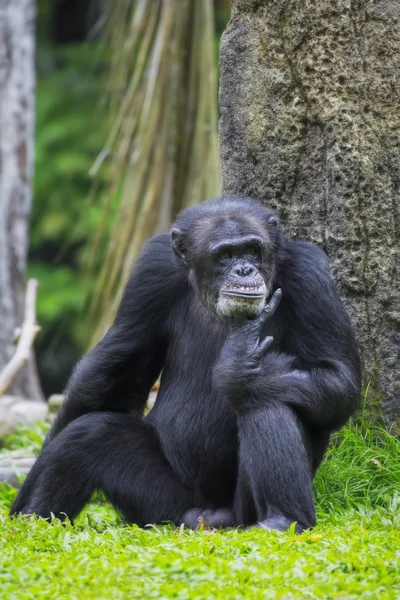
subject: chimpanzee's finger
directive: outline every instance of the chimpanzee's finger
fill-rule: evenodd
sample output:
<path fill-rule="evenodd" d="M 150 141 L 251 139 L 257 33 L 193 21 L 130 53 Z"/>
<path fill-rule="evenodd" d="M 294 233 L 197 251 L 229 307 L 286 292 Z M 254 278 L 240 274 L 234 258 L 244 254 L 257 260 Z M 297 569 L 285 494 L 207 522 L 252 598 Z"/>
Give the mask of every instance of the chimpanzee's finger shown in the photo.
<path fill-rule="evenodd" d="M 268 303 L 264 308 L 262 312 L 259 321 L 262 326 L 268 319 L 272 317 L 280 303 L 282 296 L 282 291 L 279 287 L 274 293 Z"/>
<path fill-rule="evenodd" d="M 265 354 L 265 352 L 269 349 L 272 344 L 274 340 L 275 339 L 271 336 L 268 336 L 262 340 L 259 345 L 259 351 L 261 356 Z"/>

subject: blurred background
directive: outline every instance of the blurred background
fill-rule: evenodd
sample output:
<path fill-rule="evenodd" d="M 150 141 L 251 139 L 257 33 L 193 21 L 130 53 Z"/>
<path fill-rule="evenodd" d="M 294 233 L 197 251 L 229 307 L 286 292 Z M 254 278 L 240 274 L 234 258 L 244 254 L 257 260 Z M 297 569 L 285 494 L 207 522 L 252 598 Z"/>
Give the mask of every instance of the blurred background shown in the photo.
<path fill-rule="evenodd" d="M 144 240 L 157 232 L 167 230 L 176 213 L 184 207 L 218 193 L 220 184 L 217 139 L 218 105 L 217 91 L 219 38 L 230 16 L 229 0 L 184 0 L 180 2 L 117 0 L 111 3 L 104 0 L 37 0 L 35 168 L 29 238 L 28 276 L 38 278 L 37 319 L 42 329 L 35 343 L 37 365 L 44 396 L 62 391 L 76 361 L 102 335 L 112 319 L 131 266 Z"/>

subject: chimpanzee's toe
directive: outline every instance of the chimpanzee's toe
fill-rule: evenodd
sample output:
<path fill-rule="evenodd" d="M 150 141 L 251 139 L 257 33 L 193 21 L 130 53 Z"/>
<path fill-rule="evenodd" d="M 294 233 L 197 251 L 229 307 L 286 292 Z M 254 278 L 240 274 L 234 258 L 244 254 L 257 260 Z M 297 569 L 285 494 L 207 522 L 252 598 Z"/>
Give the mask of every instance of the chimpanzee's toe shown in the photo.
<path fill-rule="evenodd" d="M 213 528 L 224 528 L 234 526 L 234 519 L 233 512 L 227 508 L 215 509 L 217 510 L 209 509 L 204 510 L 199 508 L 192 508 L 185 513 L 181 521 L 187 528 L 196 529 L 202 525 Z"/>

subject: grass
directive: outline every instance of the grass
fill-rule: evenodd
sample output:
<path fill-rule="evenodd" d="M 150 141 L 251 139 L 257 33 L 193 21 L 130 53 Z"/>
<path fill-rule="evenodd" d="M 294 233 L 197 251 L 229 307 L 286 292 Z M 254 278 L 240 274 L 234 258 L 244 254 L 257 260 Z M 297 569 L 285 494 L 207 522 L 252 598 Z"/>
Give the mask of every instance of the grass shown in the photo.
<path fill-rule="evenodd" d="M 377 426 L 351 426 L 341 431 L 321 467 L 315 485 L 319 522 L 314 530 L 300 535 L 290 532 L 281 535 L 257 530 L 247 532 L 202 530 L 191 533 L 167 526 L 141 530 L 135 526 L 124 526 L 110 506 L 100 502 L 89 505 L 73 527 L 55 520 L 49 524 L 43 520 L 9 519 L 6 512 L 17 492 L 4 486 L 0 490 L 0 599 L 104 599 L 147 598 L 205 599 L 350 599 L 354 598 L 389 599 L 400 598 L 400 441 Z M 43 432 L 42 428 L 32 432 L 23 431 L 8 442 L 11 447 L 38 448 Z"/>

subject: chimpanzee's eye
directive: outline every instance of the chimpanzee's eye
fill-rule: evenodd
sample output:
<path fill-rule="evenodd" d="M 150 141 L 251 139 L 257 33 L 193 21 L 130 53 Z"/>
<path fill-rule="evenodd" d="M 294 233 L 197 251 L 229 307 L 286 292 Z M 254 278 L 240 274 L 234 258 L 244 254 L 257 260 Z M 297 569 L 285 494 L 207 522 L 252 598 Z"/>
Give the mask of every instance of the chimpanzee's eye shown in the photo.
<path fill-rule="evenodd" d="M 229 259 L 231 257 L 229 252 L 227 251 L 223 251 L 222 253 L 221 251 L 220 258 L 223 259 Z"/>
<path fill-rule="evenodd" d="M 250 247 L 248 250 L 248 254 L 252 255 L 256 255 L 257 254 L 257 250 L 256 252 L 255 248 Z"/>

